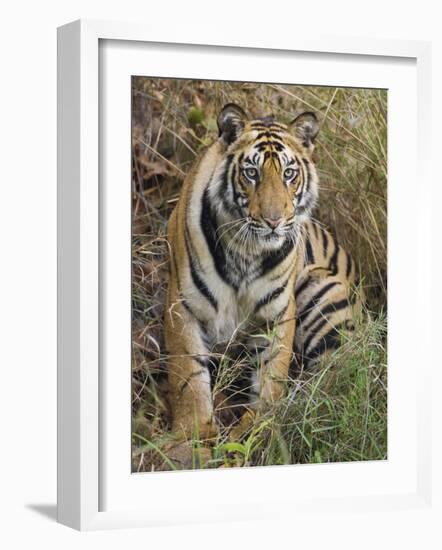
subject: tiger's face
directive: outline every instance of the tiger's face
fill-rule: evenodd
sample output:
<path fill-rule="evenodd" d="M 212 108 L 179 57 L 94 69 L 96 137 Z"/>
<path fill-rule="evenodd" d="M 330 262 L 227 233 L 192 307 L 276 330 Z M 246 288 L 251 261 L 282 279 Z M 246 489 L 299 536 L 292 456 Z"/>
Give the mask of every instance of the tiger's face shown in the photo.
<path fill-rule="evenodd" d="M 313 149 L 313 142 L 319 127 L 316 116 L 312 113 L 305 113 L 299 116 L 289 125 L 278 123 L 271 117 L 253 120 L 248 120 L 243 110 L 237 105 L 227 104 L 218 116 L 218 124 L 221 142 L 225 145 L 226 161 L 222 201 L 230 216 L 245 220 L 256 239 L 276 244 L 289 235 L 308 217 L 317 199 L 317 176 L 311 157 Z"/>

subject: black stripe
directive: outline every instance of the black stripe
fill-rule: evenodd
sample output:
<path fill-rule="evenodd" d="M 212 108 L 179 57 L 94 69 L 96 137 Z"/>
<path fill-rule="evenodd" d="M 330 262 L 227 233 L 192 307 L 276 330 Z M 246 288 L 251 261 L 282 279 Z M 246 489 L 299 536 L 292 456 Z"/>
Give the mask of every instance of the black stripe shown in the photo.
<path fill-rule="evenodd" d="M 199 268 L 199 264 L 200 266 L 197 255 L 195 258 L 195 249 L 193 245 L 192 239 L 189 231 L 187 223 L 187 218 L 185 222 L 184 234 L 184 238 L 187 254 L 189 258 L 193 258 Z"/>
<path fill-rule="evenodd" d="M 315 238 L 318 239 L 318 228 L 316 224 L 312 222 L 311 221 L 311 225 L 312 225 Z"/>
<path fill-rule="evenodd" d="M 252 129 L 259 131 L 266 131 L 268 130 L 268 126 L 263 125 L 265 124 L 259 123 L 252 123 L 251 126 Z"/>
<path fill-rule="evenodd" d="M 306 190 L 309 190 L 307 189 L 310 185 L 311 177 L 311 174 L 309 162 L 307 159 L 303 158 L 302 160 L 304 165 L 307 176 L 306 185 Z"/>
<path fill-rule="evenodd" d="M 306 198 L 309 194 L 311 182 L 311 175 L 310 168 L 309 164 L 304 162 L 304 165 L 306 173 L 306 179 L 304 174 L 304 182 L 302 194 L 306 196 Z"/>
<path fill-rule="evenodd" d="M 232 191 L 234 205 L 232 205 L 228 202 L 228 198 L 227 193 L 223 198 L 223 204 L 226 210 L 230 213 L 235 216 L 242 215 L 242 210 L 241 199 L 246 200 L 246 204 L 248 204 L 248 200 L 246 192 L 246 188 L 242 184 L 239 178 L 237 178 L 237 165 L 235 164 L 232 168 L 232 174 L 230 180 L 230 187 Z M 239 192 L 236 187 L 237 182 L 241 190 Z"/>
<path fill-rule="evenodd" d="M 228 275 L 226 258 L 222 243 L 217 239 L 216 228 L 217 228 L 216 219 L 210 204 L 208 190 L 206 189 L 203 194 L 202 203 L 200 223 L 201 228 L 204 235 L 217 272 L 221 279 L 231 286 L 237 291 L 238 286 L 233 283 Z"/>
<path fill-rule="evenodd" d="M 270 139 L 275 138 L 278 140 L 280 140 L 282 136 L 281 135 L 278 131 L 278 133 L 270 131 L 271 130 L 266 130 L 261 132 L 256 136 L 256 140 L 258 140 L 262 138 L 266 138 Z"/>
<path fill-rule="evenodd" d="M 327 334 L 321 338 L 317 345 L 305 356 L 304 356 L 307 361 L 311 361 L 316 358 L 327 350 L 332 349 L 336 349 L 340 346 L 339 335 L 339 326 L 331 328 Z"/>
<path fill-rule="evenodd" d="M 265 150 L 271 148 L 269 147 L 270 143 L 266 141 L 264 141 L 254 145 L 254 147 L 257 151 L 261 152 Z"/>
<path fill-rule="evenodd" d="M 260 151 L 268 147 L 268 141 L 264 140 L 253 144 L 253 148 L 258 151 Z"/>
<path fill-rule="evenodd" d="M 333 313 L 341 310 L 350 305 L 348 300 L 346 298 L 340 301 L 327 304 L 323 309 L 319 311 L 317 315 L 306 325 L 303 328 L 303 330 L 307 331 L 322 317 L 324 317 L 330 313 Z"/>
<path fill-rule="evenodd" d="M 311 204 L 313 200 L 313 195 L 310 193 L 311 175 L 308 161 L 306 159 L 302 159 L 304 166 L 299 174 L 303 176 L 303 182 L 299 186 L 300 190 L 302 186 L 302 191 L 299 191 L 299 195 L 300 199 L 305 198 L 305 205 L 299 205 L 300 200 L 298 198 L 298 203 L 294 212 L 299 215 L 311 208 Z"/>
<path fill-rule="evenodd" d="M 191 257 L 189 255 L 189 262 L 192 280 L 194 284 L 202 295 L 209 301 L 216 311 L 218 311 L 218 305 L 217 301 L 205 283 L 196 270 L 193 264 Z"/>
<path fill-rule="evenodd" d="M 307 353 L 307 351 L 313 339 L 313 338 L 317 336 L 319 331 L 323 328 L 328 321 L 328 319 L 324 318 L 318 324 L 315 328 L 315 331 L 312 331 L 304 342 L 303 345 L 304 352 Z"/>
<path fill-rule="evenodd" d="M 347 251 L 346 250 L 347 266 L 346 273 L 346 277 L 349 278 L 352 270 L 352 259 Z"/>
<path fill-rule="evenodd" d="M 277 141 L 272 141 L 268 143 L 270 144 L 270 146 L 277 150 L 277 151 L 282 152 L 285 148 L 284 144 Z"/>
<path fill-rule="evenodd" d="M 275 121 L 273 117 L 264 117 L 251 122 L 251 127 L 254 129 L 261 129 L 265 130 L 270 129 L 287 131 L 287 127 Z"/>
<path fill-rule="evenodd" d="M 232 176 L 229 180 L 229 187 L 231 188 L 234 202 L 238 205 L 238 200 L 240 196 L 240 194 L 237 190 L 235 184 L 236 166 L 234 166 L 232 170 Z M 223 203 L 226 209 L 226 210 L 230 211 L 230 205 L 227 204 L 227 192 L 223 197 Z M 228 175 L 226 171 L 225 177 L 228 178 Z M 242 188 L 241 183 L 240 186 Z"/>
<path fill-rule="evenodd" d="M 287 311 L 288 309 L 289 303 L 287 303 L 275 316 L 275 320 L 278 321 L 280 321 Z"/>
<path fill-rule="evenodd" d="M 262 307 L 266 306 L 282 294 L 286 287 L 289 279 L 287 279 L 283 284 L 272 291 L 259 300 L 255 306 L 254 311 L 255 316 Z"/>
<path fill-rule="evenodd" d="M 332 276 L 336 276 L 338 268 L 337 267 L 337 261 L 340 247 L 337 242 L 333 237 L 335 247 L 334 251 L 329 263 L 329 269 L 331 273 Z"/>
<path fill-rule="evenodd" d="M 286 148 L 285 147 L 284 143 L 278 140 L 271 140 L 267 141 L 265 140 L 258 143 L 254 144 L 253 148 L 261 152 L 262 151 L 266 149 L 270 149 L 273 148 L 277 150 L 278 151 L 282 151 Z"/>
<path fill-rule="evenodd" d="M 206 328 L 206 323 L 203 322 L 195 313 L 189 304 L 186 299 L 182 299 L 182 303 L 184 307 L 188 312 L 197 322 L 198 323 L 202 338 L 206 346 L 208 347 L 209 339 L 208 334 Z"/>
<path fill-rule="evenodd" d="M 278 171 L 279 172 L 281 168 L 281 162 L 277 153 L 276 152 L 272 152 L 272 162 L 275 167 Z"/>
<path fill-rule="evenodd" d="M 299 314 L 298 317 L 299 322 L 303 322 L 304 320 L 309 314 L 313 308 L 317 305 L 319 301 L 330 289 L 339 284 L 341 284 L 336 281 L 334 281 L 329 283 L 320 289 L 310 300 L 302 310 Z"/>
<path fill-rule="evenodd" d="M 201 357 L 197 356 L 192 356 L 192 359 L 199 363 L 201 366 L 206 367 L 207 367 L 207 359 L 202 359 Z"/>
<path fill-rule="evenodd" d="M 181 395 L 186 387 L 187 387 L 191 379 L 204 373 L 207 372 L 207 367 L 204 368 L 194 372 L 189 376 L 186 379 L 182 384 L 179 390 L 179 395 Z M 194 359 L 193 356 L 192 359 Z"/>
<path fill-rule="evenodd" d="M 218 190 L 218 195 L 221 200 L 225 195 L 226 195 L 228 187 L 228 180 L 227 176 L 230 165 L 232 162 L 234 156 L 235 155 L 231 154 L 226 157 L 225 166 L 225 168 L 221 179 L 221 183 Z"/>
<path fill-rule="evenodd" d="M 273 269 L 287 257 L 294 248 L 294 242 L 290 239 L 286 239 L 280 248 L 265 255 L 262 261 L 261 266 L 261 271 L 259 276 L 261 277 L 265 275 Z"/>
<path fill-rule="evenodd" d="M 328 240 L 327 233 L 322 227 L 321 230 L 322 236 L 323 252 L 324 258 L 326 258 L 328 249 Z"/>
<path fill-rule="evenodd" d="M 188 229 L 187 224 L 186 224 L 184 233 L 184 237 L 189 264 L 192 280 L 194 284 L 197 288 L 206 298 L 209 301 L 216 311 L 218 311 L 218 305 L 217 301 L 198 272 L 195 264 L 199 267 L 198 257 L 195 256 L 193 245 Z"/>
<path fill-rule="evenodd" d="M 304 266 L 314 264 L 315 260 L 312 247 L 310 240 L 310 239 L 307 235 L 306 242 L 306 259 L 304 265 Z"/>
<path fill-rule="evenodd" d="M 225 167 L 221 179 L 221 184 L 219 187 L 217 195 L 218 198 L 222 203 L 226 211 L 235 215 L 238 211 L 237 196 L 236 190 L 234 184 L 235 174 L 232 176 L 230 176 L 230 170 L 234 156 L 235 155 L 231 154 L 226 159 Z M 232 190 L 232 193 L 235 204 L 232 204 L 229 200 L 230 197 L 229 192 L 229 186 Z M 236 165 L 234 163 L 232 171 L 236 173 Z"/>
<path fill-rule="evenodd" d="M 310 284 L 314 282 L 314 280 L 311 276 L 307 276 L 303 282 L 302 282 L 298 288 L 295 288 L 295 298 L 305 290 Z"/>

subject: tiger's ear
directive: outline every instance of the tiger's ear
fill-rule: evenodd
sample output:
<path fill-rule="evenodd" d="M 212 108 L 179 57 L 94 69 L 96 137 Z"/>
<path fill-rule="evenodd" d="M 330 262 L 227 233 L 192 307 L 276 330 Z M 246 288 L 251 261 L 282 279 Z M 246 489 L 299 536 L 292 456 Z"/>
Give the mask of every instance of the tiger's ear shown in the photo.
<path fill-rule="evenodd" d="M 248 117 L 241 107 L 233 103 L 228 103 L 223 108 L 219 114 L 217 119 L 217 123 L 219 131 L 219 135 L 225 142 L 228 145 L 234 141 L 239 137 L 243 130 Z"/>
<path fill-rule="evenodd" d="M 319 124 L 318 120 L 316 116 L 313 112 L 304 112 L 298 116 L 290 123 L 290 127 L 295 135 L 302 143 L 304 147 L 310 147 L 313 143 L 318 133 L 319 129 Z"/>

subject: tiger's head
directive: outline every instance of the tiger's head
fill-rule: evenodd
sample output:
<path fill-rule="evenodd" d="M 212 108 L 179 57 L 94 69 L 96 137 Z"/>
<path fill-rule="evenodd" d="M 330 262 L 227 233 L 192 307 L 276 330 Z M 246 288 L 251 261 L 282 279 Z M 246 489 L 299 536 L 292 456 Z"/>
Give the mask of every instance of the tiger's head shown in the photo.
<path fill-rule="evenodd" d="M 314 113 L 306 112 L 298 116 L 288 125 L 277 122 L 271 117 L 249 120 L 242 108 L 235 104 L 230 103 L 223 108 L 218 117 L 219 140 L 223 147 L 225 160 L 222 167 L 220 178 L 219 198 L 222 204 L 220 208 L 226 213 L 226 217 L 244 219 L 257 240 L 278 243 L 288 234 L 293 233 L 309 216 L 317 200 L 318 190 L 316 169 L 312 161 L 314 141 L 319 129 L 318 121 Z"/>

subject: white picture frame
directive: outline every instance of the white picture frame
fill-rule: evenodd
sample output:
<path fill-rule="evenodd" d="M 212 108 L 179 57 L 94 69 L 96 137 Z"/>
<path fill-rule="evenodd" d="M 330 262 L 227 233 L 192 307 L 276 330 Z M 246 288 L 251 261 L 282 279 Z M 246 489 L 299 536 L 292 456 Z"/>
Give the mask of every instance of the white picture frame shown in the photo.
<path fill-rule="evenodd" d="M 156 474 L 143 474 L 144 495 L 147 482 L 159 493 L 163 487 L 169 498 L 141 506 L 127 493 L 121 497 L 121 505 L 104 506 L 102 486 L 113 466 L 103 466 L 104 455 L 110 449 L 104 439 L 107 392 L 102 386 L 103 360 L 100 345 L 103 321 L 102 302 L 107 299 L 103 284 L 103 233 L 107 226 L 100 221 L 103 206 L 102 189 L 100 185 L 100 114 L 105 107 L 100 104 L 101 44 L 108 41 L 132 46 L 136 44 L 166 44 L 176 50 L 197 47 L 210 58 L 213 47 L 229 49 L 229 56 L 242 55 L 246 52 L 270 52 L 274 55 L 295 52 L 359 59 L 372 56 L 392 64 L 408 59 L 416 67 L 417 98 L 413 106 L 418 118 L 410 123 L 415 130 L 412 146 L 419 166 L 420 184 L 427 199 L 422 204 L 432 204 L 427 158 L 430 112 L 429 82 L 430 76 L 430 44 L 423 42 L 368 40 L 341 37 L 313 39 L 281 37 L 279 43 L 265 44 L 261 41 L 211 39 L 202 37 L 195 42 L 184 33 L 168 36 L 162 31 L 153 32 L 140 25 L 114 22 L 78 21 L 59 28 L 58 34 L 58 301 L 58 519 L 60 523 L 82 530 L 264 517 L 266 499 L 273 502 L 278 498 L 271 488 L 274 483 L 284 481 L 289 475 L 288 467 L 271 468 L 261 494 L 242 495 L 233 511 L 210 507 L 196 498 L 184 507 L 178 493 L 203 491 L 202 485 L 216 484 L 216 476 L 229 476 L 229 484 L 253 483 L 252 476 L 264 473 L 237 470 L 229 472 L 206 471 Z M 304 470 L 305 485 L 303 496 L 280 495 L 288 513 L 326 509 L 331 505 L 343 513 L 356 507 L 361 510 L 429 507 L 431 502 L 431 461 L 430 402 L 428 398 L 432 362 L 429 324 L 430 314 L 430 216 L 424 205 L 418 212 L 418 232 L 415 236 L 421 260 L 413 275 L 422 283 L 412 306 L 419 307 L 423 320 L 419 332 L 419 348 L 416 353 L 425 351 L 427 360 L 420 362 L 420 373 L 409 395 L 417 402 L 410 407 L 415 434 L 412 461 L 398 478 L 398 488 L 385 491 L 380 487 L 362 494 L 353 494 L 351 486 L 362 472 L 346 464 L 348 491 L 343 493 L 331 486 L 326 494 L 314 487 L 329 476 L 341 476 L 342 465 L 315 466 L 316 470 Z M 375 464 L 368 464 L 362 475 L 378 475 Z M 409 487 L 405 482 L 411 467 L 414 479 Z M 378 474 L 391 476 L 394 470 Z M 312 498 L 305 496 L 310 486 Z"/>

